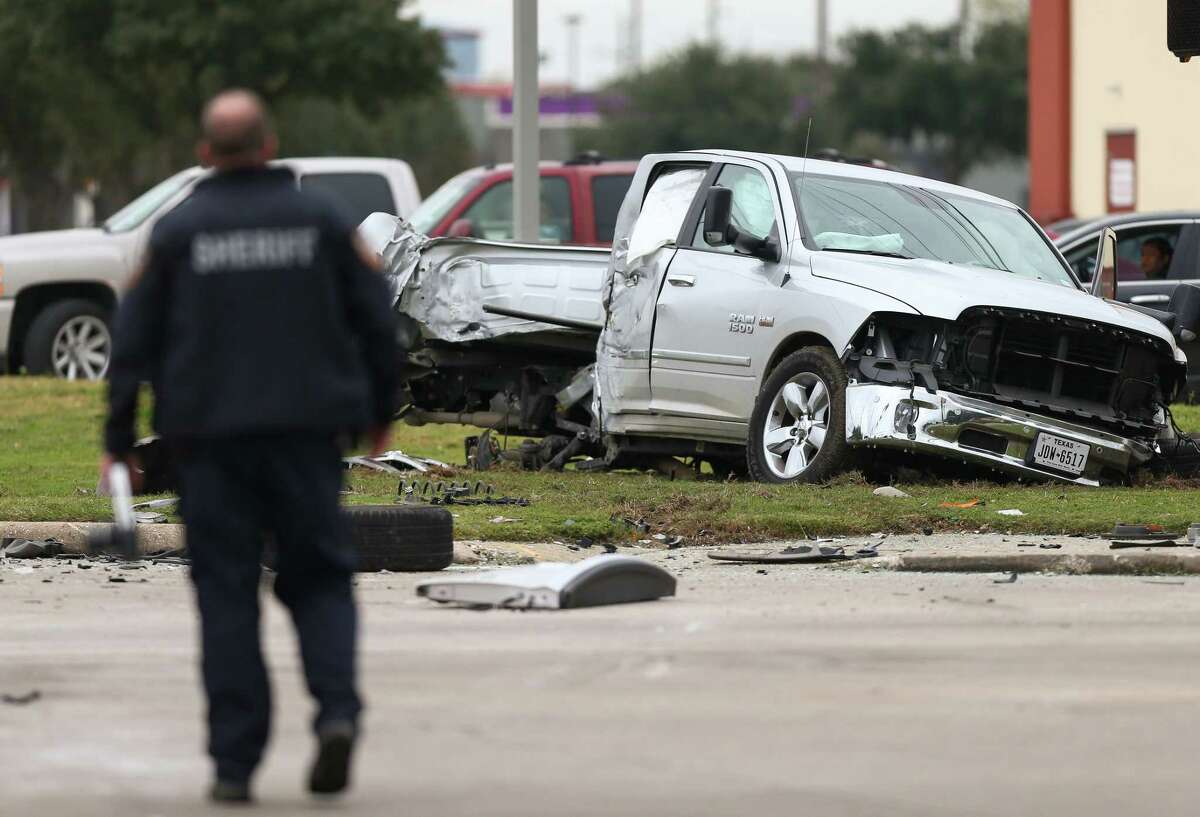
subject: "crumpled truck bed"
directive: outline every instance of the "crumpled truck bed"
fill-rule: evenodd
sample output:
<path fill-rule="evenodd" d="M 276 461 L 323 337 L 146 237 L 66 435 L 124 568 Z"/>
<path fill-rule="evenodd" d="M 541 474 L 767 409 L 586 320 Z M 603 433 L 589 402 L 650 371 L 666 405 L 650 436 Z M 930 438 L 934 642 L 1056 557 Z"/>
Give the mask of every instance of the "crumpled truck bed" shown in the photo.
<path fill-rule="evenodd" d="M 429 238 L 413 230 L 407 222 L 394 216 L 376 212 L 361 225 L 360 232 L 369 249 L 382 256 L 385 274 L 396 298 L 396 308 L 417 322 L 424 337 L 452 343 L 481 340 L 505 335 L 539 332 L 560 328 L 530 319 L 487 313 L 486 306 L 594 325 L 597 333 L 605 318 L 602 300 L 610 254 L 607 249 L 494 242 L 467 238 Z"/>

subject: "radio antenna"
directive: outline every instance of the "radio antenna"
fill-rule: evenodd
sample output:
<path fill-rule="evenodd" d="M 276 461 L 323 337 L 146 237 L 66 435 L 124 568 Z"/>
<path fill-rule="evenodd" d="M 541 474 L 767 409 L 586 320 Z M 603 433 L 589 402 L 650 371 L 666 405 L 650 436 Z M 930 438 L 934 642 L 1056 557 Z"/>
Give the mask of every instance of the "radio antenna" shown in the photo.
<path fill-rule="evenodd" d="M 802 165 L 801 177 L 799 187 L 797 198 L 800 208 L 803 208 L 803 192 L 806 176 L 806 168 L 813 123 L 813 117 L 809 116 Z M 801 216 L 801 227 L 803 227 L 803 220 Z"/>

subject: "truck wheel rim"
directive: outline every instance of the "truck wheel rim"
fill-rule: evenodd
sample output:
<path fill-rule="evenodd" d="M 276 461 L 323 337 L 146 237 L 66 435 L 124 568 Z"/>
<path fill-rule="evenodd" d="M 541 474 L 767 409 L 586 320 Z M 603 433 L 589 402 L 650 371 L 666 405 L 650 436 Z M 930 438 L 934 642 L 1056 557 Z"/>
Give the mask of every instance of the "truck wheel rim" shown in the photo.
<path fill-rule="evenodd" d="M 830 391 L 826 383 L 817 375 L 809 372 L 802 372 L 791 379 L 782 387 L 773 400 L 764 427 L 762 445 L 768 467 L 775 476 L 784 479 L 793 479 L 801 475 L 808 469 L 823 446 L 828 428 L 830 405 Z"/>
<path fill-rule="evenodd" d="M 102 320 L 93 315 L 76 316 L 65 322 L 56 334 L 52 346 L 52 365 L 56 376 L 70 380 L 80 379 L 95 380 L 101 378 L 107 373 L 111 355 L 111 337 L 108 328 Z"/>

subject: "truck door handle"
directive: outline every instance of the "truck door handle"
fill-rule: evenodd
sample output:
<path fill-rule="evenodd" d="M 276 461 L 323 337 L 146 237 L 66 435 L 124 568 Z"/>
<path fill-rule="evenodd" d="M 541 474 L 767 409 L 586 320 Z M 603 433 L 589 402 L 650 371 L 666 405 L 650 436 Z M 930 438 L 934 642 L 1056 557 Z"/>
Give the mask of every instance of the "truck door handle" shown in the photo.
<path fill-rule="evenodd" d="M 1130 302 L 1134 304 L 1167 303 L 1170 301 L 1170 296 L 1163 294 L 1148 294 L 1146 295 L 1136 295 L 1131 297 Z"/>
<path fill-rule="evenodd" d="M 689 287 L 694 287 L 696 279 L 694 275 L 680 274 L 668 274 L 667 280 L 672 286 Z"/>

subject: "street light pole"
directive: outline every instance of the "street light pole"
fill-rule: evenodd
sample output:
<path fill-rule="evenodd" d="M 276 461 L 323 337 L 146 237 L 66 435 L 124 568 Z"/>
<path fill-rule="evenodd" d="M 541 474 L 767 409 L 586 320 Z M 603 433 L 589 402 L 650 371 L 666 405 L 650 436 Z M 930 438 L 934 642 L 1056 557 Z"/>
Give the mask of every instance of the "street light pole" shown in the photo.
<path fill-rule="evenodd" d="M 574 13 L 566 16 L 565 21 L 567 29 L 567 97 L 568 101 L 567 118 L 568 130 L 573 150 L 575 135 L 574 131 L 575 119 L 575 109 L 578 97 L 579 81 L 579 26 L 583 18 L 580 14 Z"/>
<path fill-rule="evenodd" d="M 538 20 L 537 0 L 513 0 L 513 195 L 514 237 L 516 241 L 537 242 L 540 236 L 539 179 L 539 155 Z"/>

